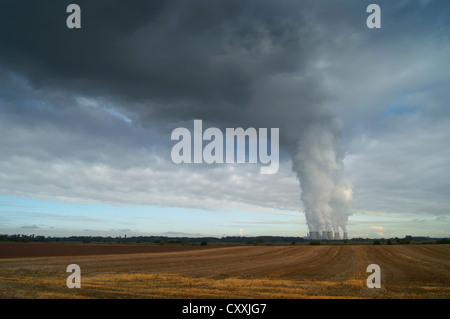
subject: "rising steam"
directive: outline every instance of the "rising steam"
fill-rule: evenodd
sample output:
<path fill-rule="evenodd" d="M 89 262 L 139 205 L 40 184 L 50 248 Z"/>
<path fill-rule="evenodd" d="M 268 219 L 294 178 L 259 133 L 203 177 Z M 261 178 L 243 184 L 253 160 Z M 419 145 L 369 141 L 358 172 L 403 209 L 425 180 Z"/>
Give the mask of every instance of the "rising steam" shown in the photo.
<path fill-rule="evenodd" d="M 311 125 L 299 139 L 296 151 L 292 157 L 293 163 L 293 169 L 296 173 L 301 185 L 302 191 L 301 198 L 305 207 L 305 214 L 311 239 L 340 239 L 339 228 L 343 231 L 344 239 L 348 238 L 346 226 L 349 214 L 349 209 L 352 198 L 352 189 L 345 177 L 343 158 L 344 154 L 341 145 L 339 125 L 334 120 L 327 123 L 316 123 Z"/>

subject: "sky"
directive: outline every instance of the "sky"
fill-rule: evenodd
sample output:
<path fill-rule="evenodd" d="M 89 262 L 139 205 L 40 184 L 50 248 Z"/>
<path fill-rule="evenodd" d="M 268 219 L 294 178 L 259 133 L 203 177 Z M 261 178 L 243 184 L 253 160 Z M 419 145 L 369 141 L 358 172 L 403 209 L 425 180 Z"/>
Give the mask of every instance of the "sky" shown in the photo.
<path fill-rule="evenodd" d="M 170 1 L 41 1 L 5 0 L 0 3 L 0 233 L 54 236 L 89 235 L 95 236 L 152 235 L 183 236 L 306 236 L 308 232 L 303 192 L 308 186 L 307 174 L 296 171 L 296 161 L 309 154 L 304 142 L 308 136 L 330 132 L 336 145 L 334 150 L 345 168 L 345 177 L 353 191 L 347 226 L 349 236 L 382 238 L 412 236 L 450 237 L 450 2 L 433 0 L 361 1 L 255 1 Z M 175 164 L 171 159 L 171 132 L 179 126 L 192 130 L 194 119 L 202 119 L 204 128 L 280 128 L 280 166 L 277 174 L 261 175 L 260 164 Z M 75 2 L 81 7 L 81 29 L 68 29 L 66 6 Z M 381 7 L 381 29 L 368 29 L 366 6 L 375 2 Z"/>

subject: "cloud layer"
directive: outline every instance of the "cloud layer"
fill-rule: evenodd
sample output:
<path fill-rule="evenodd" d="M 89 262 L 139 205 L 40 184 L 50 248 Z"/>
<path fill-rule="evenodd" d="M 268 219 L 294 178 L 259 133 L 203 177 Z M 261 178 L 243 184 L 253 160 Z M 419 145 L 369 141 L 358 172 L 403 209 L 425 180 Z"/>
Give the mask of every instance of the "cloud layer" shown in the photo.
<path fill-rule="evenodd" d="M 377 1 L 382 9 L 382 30 L 369 30 L 365 25 L 367 1 L 335 1 L 328 3 L 317 1 L 133 1 L 109 1 L 107 6 L 91 1 L 77 1 L 82 9 L 82 30 L 70 30 L 65 27 L 67 1 L 46 1 L 32 2 L 19 0 L 0 3 L 0 153 L 0 192 L 4 194 L 60 200 L 204 208 L 256 206 L 297 211 L 304 211 L 291 159 L 298 151 L 298 140 L 318 124 L 333 132 L 342 145 L 341 153 L 354 193 L 352 212 L 443 216 L 449 214 L 448 181 L 450 122 L 448 102 L 450 78 L 449 4 L 435 1 Z M 170 131 L 177 126 L 191 127 L 194 119 L 202 119 L 206 125 L 218 127 L 279 127 L 282 156 L 281 171 L 275 176 L 260 176 L 255 165 L 191 166 L 175 165 L 170 162 Z"/>

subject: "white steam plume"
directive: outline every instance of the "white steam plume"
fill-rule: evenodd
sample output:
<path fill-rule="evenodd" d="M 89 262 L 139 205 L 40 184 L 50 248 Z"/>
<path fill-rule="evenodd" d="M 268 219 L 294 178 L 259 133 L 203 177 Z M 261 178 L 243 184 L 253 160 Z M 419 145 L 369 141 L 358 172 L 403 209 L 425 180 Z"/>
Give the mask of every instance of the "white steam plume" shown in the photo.
<path fill-rule="evenodd" d="M 350 184 L 345 177 L 343 158 L 344 158 L 344 153 L 341 146 L 340 133 L 340 127 L 336 121 L 326 121 L 326 123 L 316 123 L 305 129 L 305 133 L 300 136 L 295 154 L 292 156 L 293 162 L 293 169 L 296 173 L 301 184 L 302 192 L 301 198 L 305 207 L 305 214 L 310 233 L 328 231 L 339 232 L 339 226 L 345 233 L 352 196 L 352 189 Z"/>

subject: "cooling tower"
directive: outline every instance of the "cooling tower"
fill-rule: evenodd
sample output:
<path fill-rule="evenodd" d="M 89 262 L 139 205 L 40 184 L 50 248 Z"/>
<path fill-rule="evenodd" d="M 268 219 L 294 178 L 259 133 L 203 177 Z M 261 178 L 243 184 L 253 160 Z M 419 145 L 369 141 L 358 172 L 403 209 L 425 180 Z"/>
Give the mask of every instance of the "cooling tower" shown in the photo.
<path fill-rule="evenodd" d="M 322 238 L 324 239 L 328 239 L 328 232 L 326 231 L 322 231 Z"/>
<path fill-rule="evenodd" d="M 348 236 L 347 232 L 344 232 L 344 238 L 342 239 L 347 240 L 348 240 Z"/>
<path fill-rule="evenodd" d="M 340 237 L 339 232 L 335 232 L 334 235 L 334 239 L 336 240 L 340 240 Z"/>
<path fill-rule="evenodd" d="M 318 232 L 311 232 L 310 234 L 310 238 L 314 240 L 318 239 Z"/>
<path fill-rule="evenodd" d="M 328 231 L 327 233 L 327 237 L 329 240 L 333 240 L 334 239 L 332 231 Z"/>

